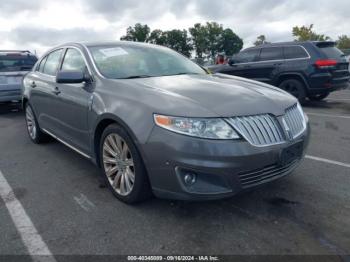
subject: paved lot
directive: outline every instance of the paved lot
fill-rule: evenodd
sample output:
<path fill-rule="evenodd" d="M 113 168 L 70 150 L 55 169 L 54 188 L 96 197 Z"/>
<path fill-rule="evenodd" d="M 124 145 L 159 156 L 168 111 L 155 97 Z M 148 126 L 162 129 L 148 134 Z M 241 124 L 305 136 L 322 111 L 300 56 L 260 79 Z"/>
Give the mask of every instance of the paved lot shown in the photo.
<path fill-rule="evenodd" d="M 25 129 L 23 113 L 11 111 L 11 106 L 0 106 L 0 170 L 13 191 L 4 199 L 0 199 L 0 254 L 28 254 L 25 243 L 15 225 L 4 202 L 18 199 L 43 242 L 53 254 L 335 254 L 342 255 L 350 253 L 350 89 L 332 94 L 325 102 L 310 103 L 304 107 L 309 114 L 312 130 L 312 135 L 307 158 L 293 175 L 263 187 L 255 191 L 226 200 L 194 203 L 170 201 L 154 199 L 136 206 L 128 206 L 116 200 L 108 190 L 101 185 L 99 178 L 99 171 L 87 160 L 63 145 L 55 141 L 44 145 L 35 145 L 30 142 Z"/>

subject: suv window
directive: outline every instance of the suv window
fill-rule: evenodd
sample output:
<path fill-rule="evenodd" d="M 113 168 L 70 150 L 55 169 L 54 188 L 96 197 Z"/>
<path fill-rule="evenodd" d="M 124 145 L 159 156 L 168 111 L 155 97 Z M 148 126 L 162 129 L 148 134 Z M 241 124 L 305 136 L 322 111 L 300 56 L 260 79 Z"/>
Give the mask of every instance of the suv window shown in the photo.
<path fill-rule="evenodd" d="M 277 60 L 282 60 L 284 59 L 282 49 L 282 47 L 267 47 L 261 49 L 260 59 L 258 60 L 262 61 Z"/>
<path fill-rule="evenodd" d="M 6 72 L 15 71 L 30 71 L 38 59 L 34 56 L 30 55 L 26 55 L 14 53 L 15 54 L 9 53 L 6 54 L 1 54 L 0 57 L 0 71 L 8 71 Z"/>
<path fill-rule="evenodd" d="M 284 49 L 284 55 L 285 59 L 290 59 L 303 58 L 307 58 L 308 56 L 308 55 L 304 49 L 300 46 L 285 46 Z"/>
<path fill-rule="evenodd" d="M 250 49 L 241 52 L 233 58 L 234 62 L 237 63 L 247 63 L 256 61 L 259 54 L 260 49 Z"/>
<path fill-rule="evenodd" d="M 50 75 L 55 76 L 58 68 L 59 66 L 60 58 L 62 53 L 62 49 L 60 49 L 55 51 L 54 51 L 47 56 L 46 62 L 44 66 L 43 73 Z"/>
<path fill-rule="evenodd" d="M 319 45 L 321 46 L 318 46 L 323 53 L 328 57 L 326 58 L 333 58 L 337 59 L 341 57 L 345 56 L 339 49 L 334 46 L 325 46 Z"/>
<path fill-rule="evenodd" d="M 65 70 L 84 71 L 86 66 L 85 63 L 85 62 L 81 54 L 78 50 L 71 48 L 69 48 L 66 53 L 64 59 L 61 70 Z"/>

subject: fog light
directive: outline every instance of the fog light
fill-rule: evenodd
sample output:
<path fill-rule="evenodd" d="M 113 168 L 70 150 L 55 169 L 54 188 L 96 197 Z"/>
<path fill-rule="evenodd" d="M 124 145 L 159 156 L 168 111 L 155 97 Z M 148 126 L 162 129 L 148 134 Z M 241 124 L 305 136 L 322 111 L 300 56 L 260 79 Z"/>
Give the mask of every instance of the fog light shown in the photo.
<path fill-rule="evenodd" d="M 196 174 L 192 173 L 186 173 L 184 176 L 184 180 L 185 184 L 189 186 L 192 185 L 196 182 Z"/>

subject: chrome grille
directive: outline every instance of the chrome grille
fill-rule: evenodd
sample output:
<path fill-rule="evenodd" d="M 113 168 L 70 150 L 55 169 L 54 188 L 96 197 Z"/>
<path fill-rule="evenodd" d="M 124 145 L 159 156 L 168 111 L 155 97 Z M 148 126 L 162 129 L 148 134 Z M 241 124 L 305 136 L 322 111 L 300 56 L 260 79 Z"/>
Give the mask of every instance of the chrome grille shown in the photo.
<path fill-rule="evenodd" d="M 286 109 L 284 117 L 284 119 L 287 125 L 285 128 L 288 133 L 288 129 L 290 130 L 292 138 L 296 138 L 299 135 L 305 130 L 306 126 L 303 114 L 301 109 L 298 104 L 296 104 Z"/>
<path fill-rule="evenodd" d="M 263 146 L 276 144 L 281 143 L 285 141 L 282 130 L 279 123 L 275 117 L 271 115 L 267 114 L 262 114 L 264 115 L 259 115 L 239 117 L 233 117 L 228 119 L 229 123 L 249 142 L 254 145 L 259 146 Z"/>
<path fill-rule="evenodd" d="M 296 160 L 292 162 L 285 166 L 281 166 L 277 165 L 277 164 L 265 167 L 266 168 L 259 169 L 246 173 L 239 174 L 239 176 L 240 182 L 243 188 L 247 188 L 261 184 L 281 177 L 288 174 L 288 173 L 294 169 L 299 161 L 297 160 Z"/>

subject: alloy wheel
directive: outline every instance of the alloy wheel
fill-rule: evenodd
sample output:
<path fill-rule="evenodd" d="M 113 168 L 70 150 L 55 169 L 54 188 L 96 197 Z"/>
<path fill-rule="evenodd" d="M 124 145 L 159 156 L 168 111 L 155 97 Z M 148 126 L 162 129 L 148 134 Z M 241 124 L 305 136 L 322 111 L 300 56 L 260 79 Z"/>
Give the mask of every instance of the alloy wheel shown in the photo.
<path fill-rule="evenodd" d="M 30 106 L 27 106 L 26 109 L 26 120 L 28 132 L 30 136 L 33 140 L 35 139 L 37 134 L 37 129 L 34 114 Z"/>
<path fill-rule="evenodd" d="M 118 134 L 113 133 L 106 136 L 103 145 L 103 154 L 102 158 L 103 160 L 104 170 L 109 182 L 115 191 L 119 194 L 123 196 L 130 194 L 134 186 L 135 178 L 135 171 L 133 158 L 130 149 L 125 140 L 121 138 Z"/>

